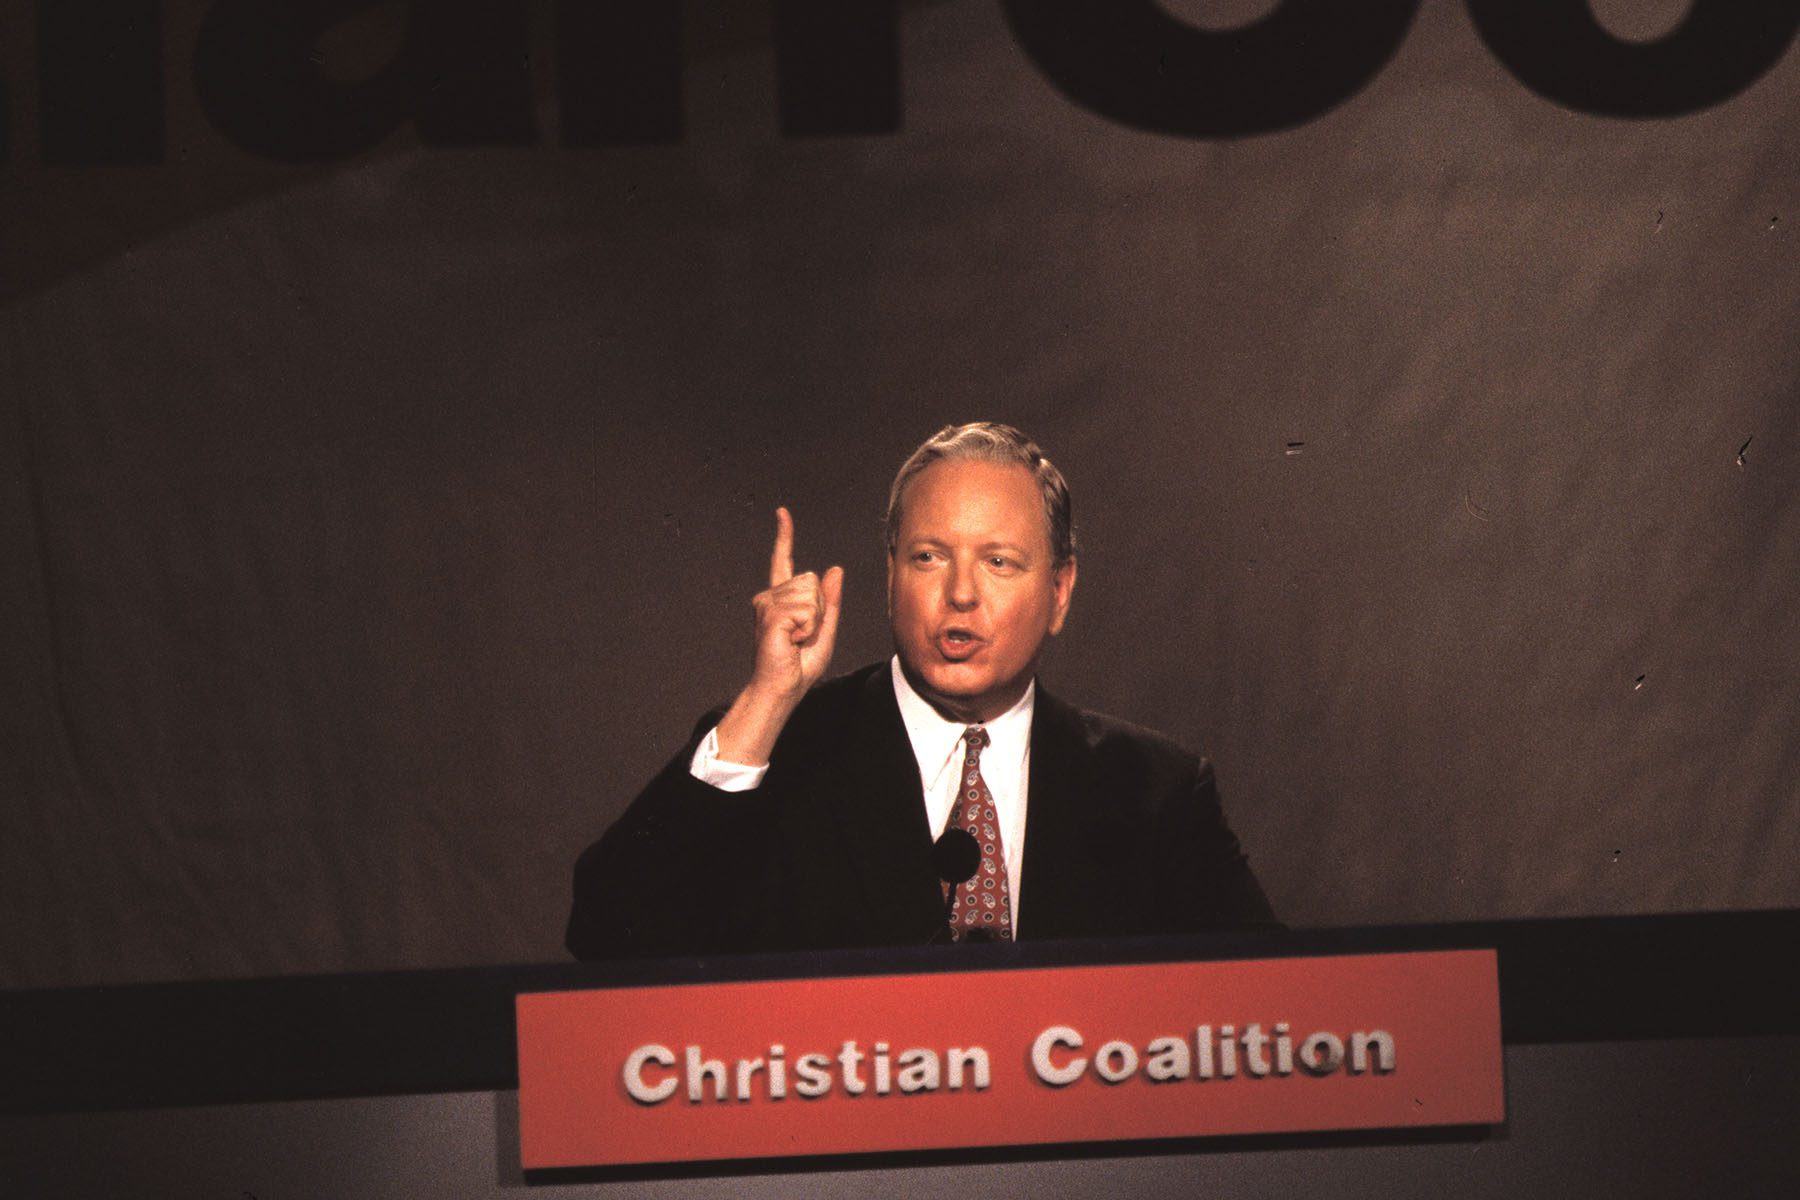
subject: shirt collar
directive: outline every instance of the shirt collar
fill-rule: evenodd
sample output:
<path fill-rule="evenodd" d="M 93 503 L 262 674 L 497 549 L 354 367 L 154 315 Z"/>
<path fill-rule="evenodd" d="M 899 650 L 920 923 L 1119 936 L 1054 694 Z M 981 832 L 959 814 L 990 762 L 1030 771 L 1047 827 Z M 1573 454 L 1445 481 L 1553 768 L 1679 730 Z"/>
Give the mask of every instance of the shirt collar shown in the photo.
<path fill-rule="evenodd" d="M 898 707 L 926 788 L 930 790 L 957 752 L 967 725 L 946 719 L 919 694 L 906 678 L 897 654 L 891 659 L 891 674 Z M 1035 707 L 1035 678 L 1017 702 L 1002 714 L 983 724 L 990 737 L 989 747 L 983 752 L 982 763 L 1009 764 L 1015 768 L 1023 764 L 1029 749 L 1030 730 Z"/>

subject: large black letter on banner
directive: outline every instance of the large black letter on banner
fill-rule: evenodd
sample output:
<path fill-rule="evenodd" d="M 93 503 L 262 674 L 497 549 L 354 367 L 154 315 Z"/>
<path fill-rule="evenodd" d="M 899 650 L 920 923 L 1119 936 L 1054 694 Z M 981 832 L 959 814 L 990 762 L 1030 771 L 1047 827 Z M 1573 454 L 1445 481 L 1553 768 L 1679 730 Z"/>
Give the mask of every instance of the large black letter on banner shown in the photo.
<path fill-rule="evenodd" d="M 559 100 L 562 143 L 569 146 L 610 146 L 662 144 L 680 141 L 683 129 L 681 4 L 673 0 L 559 0 L 556 11 L 556 87 Z"/>
<path fill-rule="evenodd" d="M 1354 95 L 1386 65 L 1409 29 L 1420 0 L 1285 0 L 1266 16 L 1237 30 L 1203 31 L 1174 18 L 1149 0 L 1005 0 L 1005 13 L 1023 50 L 1067 98 L 1109 119 L 1143 130 L 1193 137 L 1233 137 L 1274 131 L 1304 124 Z"/>
<path fill-rule="evenodd" d="M 281 161 L 323 161 L 347 157 L 376 145 L 406 118 L 412 88 L 403 60 L 391 61 L 372 77 L 352 83 L 337 83 L 326 77 L 314 55 L 314 42 L 325 30 L 360 11 L 376 7 L 381 0 L 218 0 L 203 22 L 197 41 L 194 70 L 197 97 L 207 118 L 228 140 L 253 153 Z"/>
<path fill-rule="evenodd" d="M 441 146 L 530 146 L 538 140 L 529 71 L 528 23 L 529 5 L 516 0 L 414 0 L 410 8 L 409 51 L 412 56 L 417 102 L 416 126 L 423 143 Z"/>
<path fill-rule="evenodd" d="M 1526 87 L 1557 104 L 1583 112 L 1620 117 L 1668 117 L 1692 113 L 1715 105 L 1746 89 L 1782 57 L 1800 24 L 1800 0 L 1696 0 L 1678 28 L 1655 42 L 1635 44 L 1616 39 L 1599 24 L 1586 0 L 1467 0 L 1471 17 L 1488 48 Z"/>
<path fill-rule="evenodd" d="M 381 0 L 217 0 L 203 23 L 196 48 L 195 87 L 202 109 L 222 134 L 249 152 L 284 161 L 323 161 L 347 157 L 374 146 L 410 117 L 416 120 L 422 141 L 438 145 L 531 144 L 535 137 L 526 55 L 525 9 L 506 0 L 418 0 L 411 6 L 406 47 L 372 76 L 350 83 L 327 78 L 316 53 L 316 39 L 336 24 L 380 4 Z"/>
<path fill-rule="evenodd" d="M 38 62 L 40 155 L 43 164 L 59 166 L 151 165 L 163 161 L 165 132 L 161 0 L 38 0 L 36 8 Z"/>
<path fill-rule="evenodd" d="M 820 136 L 894 133 L 901 127 L 902 111 L 898 26 L 895 0 L 775 0 L 773 13 L 780 129 L 786 136 Z"/>

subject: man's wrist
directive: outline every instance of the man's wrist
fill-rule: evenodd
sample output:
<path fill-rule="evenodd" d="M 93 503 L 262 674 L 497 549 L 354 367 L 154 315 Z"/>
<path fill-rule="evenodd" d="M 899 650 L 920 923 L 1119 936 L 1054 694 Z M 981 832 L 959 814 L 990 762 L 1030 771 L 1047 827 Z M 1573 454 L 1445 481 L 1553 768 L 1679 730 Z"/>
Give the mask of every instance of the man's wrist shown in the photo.
<path fill-rule="evenodd" d="M 767 764 L 774 745 L 787 721 L 798 704 L 800 696 L 775 693 L 760 687 L 754 681 L 740 693 L 716 728 L 718 754 L 721 759 L 748 766 L 762 766 Z"/>
<path fill-rule="evenodd" d="M 701 739 L 689 763 L 689 774 L 701 782 L 725 792 L 740 793 L 752 791 L 760 787 L 769 767 L 735 763 L 723 757 L 719 752 L 717 727 L 715 726 Z"/>

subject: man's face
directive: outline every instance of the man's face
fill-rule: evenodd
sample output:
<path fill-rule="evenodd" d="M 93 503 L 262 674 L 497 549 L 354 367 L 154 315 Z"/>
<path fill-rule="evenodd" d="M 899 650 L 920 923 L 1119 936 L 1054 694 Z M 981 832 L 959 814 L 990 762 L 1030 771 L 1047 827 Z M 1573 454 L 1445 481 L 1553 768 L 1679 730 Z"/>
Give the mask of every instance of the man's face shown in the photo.
<path fill-rule="evenodd" d="M 1017 701 L 1032 678 L 1044 641 L 1061 630 L 1077 574 L 1074 560 L 1055 568 L 1042 495 L 1033 473 L 1022 465 L 950 459 L 936 462 L 911 480 L 902 498 L 900 530 L 888 566 L 888 606 L 897 652 L 910 682 L 934 707 L 952 719 L 973 724 L 995 718 Z"/>

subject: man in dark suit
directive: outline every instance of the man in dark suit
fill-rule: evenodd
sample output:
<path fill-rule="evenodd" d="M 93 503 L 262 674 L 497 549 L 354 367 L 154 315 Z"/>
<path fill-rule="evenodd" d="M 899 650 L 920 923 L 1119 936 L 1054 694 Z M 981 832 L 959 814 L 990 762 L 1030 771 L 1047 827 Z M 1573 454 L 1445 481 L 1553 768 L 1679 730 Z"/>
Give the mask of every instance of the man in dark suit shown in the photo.
<path fill-rule="evenodd" d="M 1270 908 L 1221 812 L 1210 766 L 1155 733 L 1063 704 L 1034 684 L 1042 646 L 1063 627 L 1078 572 L 1069 497 L 1062 475 L 1027 437 L 1009 426 L 979 423 L 940 430 L 904 463 L 889 494 L 888 603 L 896 650 L 893 660 L 820 684 L 833 650 L 842 594 L 842 569 L 794 574 L 792 516 L 779 508 L 768 589 L 756 596 L 757 654 L 751 681 L 728 708 L 701 721 L 694 738 L 578 863 L 567 945 L 580 958 L 1185 932 L 1274 925 Z"/>

